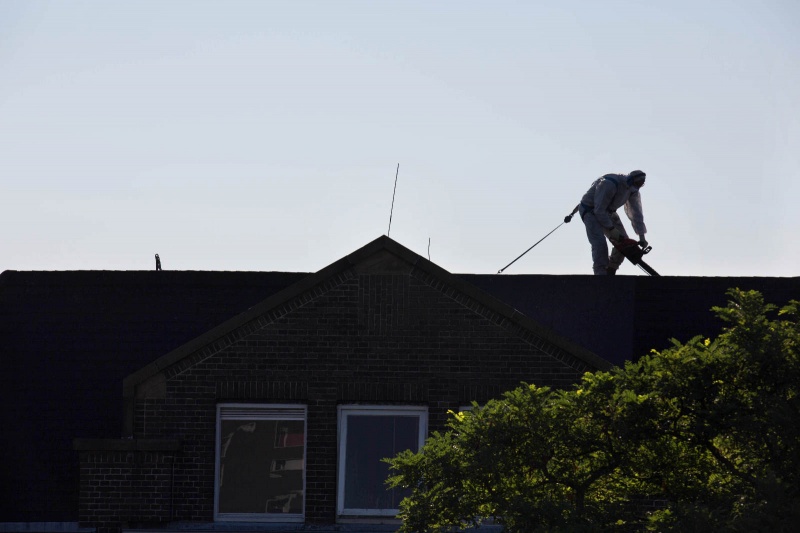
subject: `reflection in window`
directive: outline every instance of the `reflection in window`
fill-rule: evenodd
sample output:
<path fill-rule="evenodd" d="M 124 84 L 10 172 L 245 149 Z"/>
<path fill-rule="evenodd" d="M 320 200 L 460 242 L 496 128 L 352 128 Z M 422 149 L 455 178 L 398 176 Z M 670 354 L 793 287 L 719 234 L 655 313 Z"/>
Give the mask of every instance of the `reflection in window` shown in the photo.
<path fill-rule="evenodd" d="M 266 406 L 239 404 L 219 405 L 218 427 L 217 518 L 228 520 L 281 520 L 302 519 L 304 502 L 305 406 Z"/>
<path fill-rule="evenodd" d="M 391 516 L 397 513 L 400 500 L 409 494 L 406 490 L 386 488 L 385 481 L 390 473 L 388 465 L 381 460 L 407 449 L 418 451 L 424 440 L 427 416 L 425 408 L 402 407 L 341 406 L 340 411 L 340 458 L 338 508 L 340 515 L 370 515 Z"/>

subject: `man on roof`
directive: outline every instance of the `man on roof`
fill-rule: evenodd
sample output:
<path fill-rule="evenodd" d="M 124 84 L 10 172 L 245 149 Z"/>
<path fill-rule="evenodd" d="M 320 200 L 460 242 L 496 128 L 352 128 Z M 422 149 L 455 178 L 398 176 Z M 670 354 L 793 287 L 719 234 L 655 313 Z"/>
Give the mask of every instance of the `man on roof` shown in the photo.
<path fill-rule="evenodd" d="M 592 249 L 593 271 L 595 275 L 615 275 L 625 256 L 615 247 L 609 256 L 606 238 L 614 242 L 627 239 L 628 235 L 616 210 L 623 206 L 635 232 L 639 238 L 639 246 L 647 247 L 647 242 L 645 238 L 646 228 L 643 217 L 640 189 L 645 183 L 646 173 L 640 170 L 635 170 L 627 174 L 607 174 L 594 181 L 581 200 L 578 210 L 586 228 L 586 233 Z"/>

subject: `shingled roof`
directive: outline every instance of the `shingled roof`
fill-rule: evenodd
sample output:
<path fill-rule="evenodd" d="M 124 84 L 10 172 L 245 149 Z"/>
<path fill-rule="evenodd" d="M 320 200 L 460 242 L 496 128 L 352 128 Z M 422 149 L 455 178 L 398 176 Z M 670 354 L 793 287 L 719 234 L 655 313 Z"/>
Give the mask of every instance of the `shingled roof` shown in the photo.
<path fill-rule="evenodd" d="M 581 345 L 617 366 L 655 350 L 670 347 L 672 338 L 684 342 L 697 335 L 713 337 L 720 333 L 724 325 L 711 310 L 714 306 L 726 306 L 728 299 L 726 293 L 731 288 L 760 291 L 768 302 L 783 304 L 792 299 L 800 299 L 800 277 L 659 277 L 618 275 L 613 277 L 602 277 L 575 275 L 491 275 L 463 274 L 463 279 L 517 309 L 540 324 Z"/>
<path fill-rule="evenodd" d="M 122 434 L 122 382 L 124 377 L 186 342 L 308 275 L 304 273 L 261 272 L 91 271 L 27 272 L 6 271 L 0 274 L 0 353 L 4 367 L 0 375 L 0 428 L 0 444 L 12 460 L 6 461 L 0 477 L 0 522 L 49 521 L 77 521 L 77 464 L 71 441 L 76 437 L 117 438 Z"/>

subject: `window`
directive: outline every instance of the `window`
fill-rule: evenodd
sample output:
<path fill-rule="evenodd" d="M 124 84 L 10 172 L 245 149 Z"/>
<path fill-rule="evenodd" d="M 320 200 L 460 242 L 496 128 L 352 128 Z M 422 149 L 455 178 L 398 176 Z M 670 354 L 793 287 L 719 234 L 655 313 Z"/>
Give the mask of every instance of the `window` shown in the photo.
<path fill-rule="evenodd" d="M 215 508 L 215 520 L 280 521 L 302 521 L 304 511 L 306 406 L 296 405 L 219 404 L 217 411 L 217 454 Z"/>
<path fill-rule="evenodd" d="M 406 449 L 418 451 L 424 442 L 427 425 L 427 409 L 423 407 L 404 407 L 351 405 L 339 407 L 339 461 L 337 507 L 339 516 L 393 516 L 397 514 L 400 501 L 407 495 L 407 491 L 386 488 L 385 481 L 390 473 L 388 464 L 382 462 L 382 458 L 391 457 Z"/>

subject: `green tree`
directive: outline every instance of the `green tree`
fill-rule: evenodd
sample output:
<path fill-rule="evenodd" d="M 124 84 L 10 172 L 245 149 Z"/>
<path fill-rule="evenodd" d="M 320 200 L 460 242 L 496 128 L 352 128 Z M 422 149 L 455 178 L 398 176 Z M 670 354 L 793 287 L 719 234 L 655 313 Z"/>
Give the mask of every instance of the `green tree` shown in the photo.
<path fill-rule="evenodd" d="M 687 464 L 676 460 L 675 465 L 688 467 L 675 473 L 656 461 L 640 465 L 639 470 L 655 477 L 659 471 L 668 473 L 663 480 L 664 491 L 672 506 L 655 515 L 661 530 L 670 525 L 679 531 L 695 526 L 736 531 L 771 530 L 793 530 L 800 521 L 800 386 L 798 303 L 794 301 L 777 312 L 777 318 L 769 318 L 777 310 L 775 306 L 766 304 L 759 293 L 730 290 L 728 307 L 713 309 L 727 324 L 725 331 L 714 342 L 697 338 L 629 365 L 619 375 L 620 387 L 652 393 L 659 419 L 645 422 L 687 458 Z"/>
<path fill-rule="evenodd" d="M 394 472 L 388 484 L 410 488 L 412 494 L 401 503 L 402 531 L 447 531 L 495 519 L 508 531 L 655 530 L 788 530 L 800 521 L 800 428 L 800 385 L 798 303 L 793 301 L 770 319 L 776 308 L 765 303 L 759 293 L 730 290 L 728 307 L 714 309 L 728 326 L 716 340 L 698 338 L 649 355 L 608 372 L 587 373 L 573 389 L 561 391 L 527 384 L 468 412 L 453 413 L 444 432 L 433 434 L 419 453 L 404 452 L 388 460 Z M 642 502 L 660 501 L 660 509 L 644 514 Z"/>

